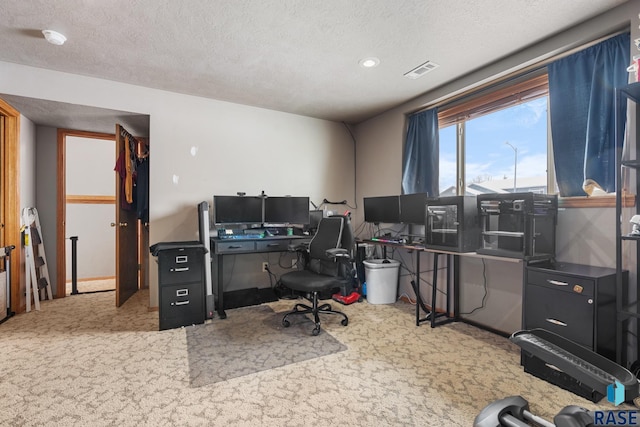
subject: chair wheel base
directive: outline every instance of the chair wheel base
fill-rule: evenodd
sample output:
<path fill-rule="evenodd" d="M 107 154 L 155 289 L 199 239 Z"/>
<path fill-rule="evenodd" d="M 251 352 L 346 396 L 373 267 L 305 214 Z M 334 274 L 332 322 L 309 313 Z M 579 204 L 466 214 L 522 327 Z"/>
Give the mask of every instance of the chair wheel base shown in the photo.
<path fill-rule="evenodd" d="M 315 336 L 319 335 L 321 328 L 319 317 L 320 314 L 329 314 L 342 316 L 341 323 L 343 326 L 347 326 L 349 322 L 348 317 L 343 312 L 337 311 L 332 309 L 331 305 L 326 303 L 321 305 L 318 304 L 318 296 L 316 291 L 311 296 L 312 306 L 304 305 L 306 304 L 297 303 L 291 311 L 285 314 L 282 320 L 282 324 L 285 328 L 290 326 L 289 316 L 294 315 L 305 315 L 310 314 L 314 315 L 315 325 L 311 335 Z"/>

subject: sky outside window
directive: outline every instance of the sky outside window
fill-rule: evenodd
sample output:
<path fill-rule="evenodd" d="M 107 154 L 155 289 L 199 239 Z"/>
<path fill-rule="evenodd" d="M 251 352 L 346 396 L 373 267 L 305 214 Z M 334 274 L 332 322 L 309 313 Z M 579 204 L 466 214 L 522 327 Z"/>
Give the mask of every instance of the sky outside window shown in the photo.
<path fill-rule="evenodd" d="M 506 187 L 513 188 L 515 154 L 514 150 L 507 142 L 517 149 L 517 186 L 540 182 L 539 185 L 546 185 L 547 151 L 547 97 L 540 98 L 473 119 L 466 122 L 466 162 L 465 166 L 466 184 L 490 181 L 495 186 L 500 186 L 504 183 Z M 442 192 L 454 185 L 456 177 L 456 125 L 440 129 L 440 191 Z"/>

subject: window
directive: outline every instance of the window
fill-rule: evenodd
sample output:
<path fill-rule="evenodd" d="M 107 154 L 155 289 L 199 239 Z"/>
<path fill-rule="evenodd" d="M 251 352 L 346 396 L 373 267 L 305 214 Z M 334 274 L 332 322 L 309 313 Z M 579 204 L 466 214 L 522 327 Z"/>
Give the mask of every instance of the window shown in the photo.
<path fill-rule="evenodd" d="M 439 174 L 440 196 L 461 194 L 472 195 L 501 192 L 527 192 L 548 193 L 548 175 L 548 96 L 548 83 L 546 73 L 488 90 L 484 93 L 458 104 L 443 108 L 439 112 L 440 170 Z"/>
<path fill-rule="evenodd" d="M 438 131 L 438 138 L 428 139 L 434 152 L 439 151 L 439 167 L 432 168 L 427 178 L 440 184 L 436 190 L 442 195 L 471 195 L 500 192 L 526 192 L 555 193 L 566 195 L 559 201 L 563 207 L 614 206 L 615 170 L 611 167 L 615 162 L 614 140 L 615 118 L 611 112 L 615 98 L 613 89 L 628 83 L 627 69 L 630 41 L 629 32 L 620 32 L 559 55 L 525 74 L 511 77 L 498 83 L 488 84 L 480 90 L 423 111 L 433 114 L 425 130 Z M 407 162 L 403 177 L 403 191 L 414 182 L 420 186 L 422 176 L 414 171 L 420 164 Z M 408 141 L 405 158 L 421 149 L 414 146 L 421 141 L 419 134 Z M 551 134 L 557 139 L 552 149 Z M 554 170 L 554 158 L 560 169 Z"/>

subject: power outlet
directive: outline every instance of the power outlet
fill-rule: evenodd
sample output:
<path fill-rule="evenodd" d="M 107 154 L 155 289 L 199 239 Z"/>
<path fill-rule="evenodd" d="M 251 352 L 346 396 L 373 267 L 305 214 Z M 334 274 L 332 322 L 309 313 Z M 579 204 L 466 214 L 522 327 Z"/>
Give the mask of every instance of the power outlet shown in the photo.
<path fill-rule="evenodd" d="M 268 270 L 268 264 L 267 262 L 263 262 L 262 265 L 262 272 L 267 272 Z"/>

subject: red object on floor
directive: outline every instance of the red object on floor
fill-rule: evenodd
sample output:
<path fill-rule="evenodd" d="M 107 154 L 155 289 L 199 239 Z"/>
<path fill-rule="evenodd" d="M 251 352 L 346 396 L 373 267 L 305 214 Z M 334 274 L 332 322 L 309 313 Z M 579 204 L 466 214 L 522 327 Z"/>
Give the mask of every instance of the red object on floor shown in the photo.
<path fill-rule="evenodd" d="M 336 301 L 345 305 L 348 305 L 353 303 L 362 301 L 362 297 L 359 293 L 354 291 L 350 294 L 345 296 L 339 293 L 333 294 L 332 299 Z"/>

